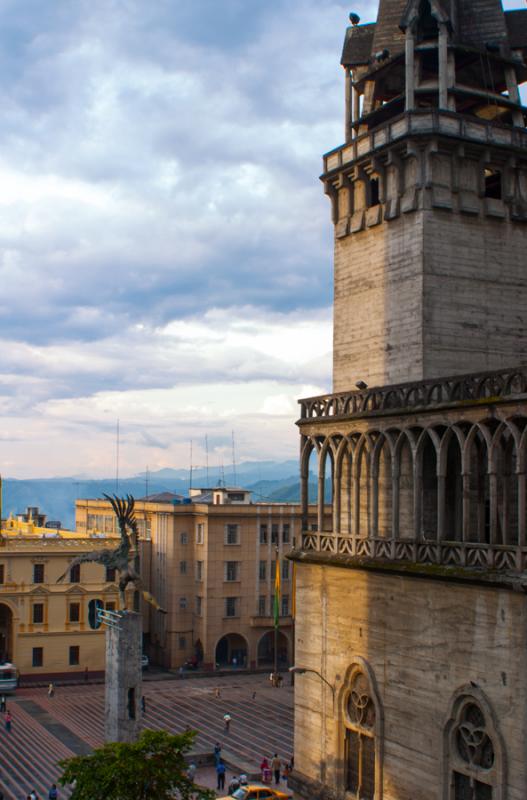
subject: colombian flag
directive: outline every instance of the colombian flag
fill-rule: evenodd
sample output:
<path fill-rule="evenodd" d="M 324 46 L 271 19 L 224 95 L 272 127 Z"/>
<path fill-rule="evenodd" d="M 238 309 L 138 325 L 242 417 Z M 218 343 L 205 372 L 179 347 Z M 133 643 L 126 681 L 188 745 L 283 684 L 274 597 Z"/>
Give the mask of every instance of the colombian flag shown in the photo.
<path fill-rule="evenodd" d="M 279 627 L 280 608 L 281 590 L 281 579 L 280 570 L 279 553 L 277 548 L 276 553 L 275 585 L 274 602 L 274 624 L 275 628 Z"/>

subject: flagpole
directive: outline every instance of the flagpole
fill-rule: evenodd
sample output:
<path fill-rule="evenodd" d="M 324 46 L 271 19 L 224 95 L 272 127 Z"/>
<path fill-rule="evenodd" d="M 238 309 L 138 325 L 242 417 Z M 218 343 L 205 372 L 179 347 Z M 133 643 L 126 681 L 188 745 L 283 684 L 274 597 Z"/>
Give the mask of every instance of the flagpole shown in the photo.
<path fill-rule="evenodd" d="M 276 551 L 275 574 L 275 586 L 274 609 L 274 664 L 273 669 L 274 681 L 274 685 L 278 687 L 278 641 L 279 627 L 280 605 L 281 583 L 279 556 L 279 550 L 277 546 Z"/>

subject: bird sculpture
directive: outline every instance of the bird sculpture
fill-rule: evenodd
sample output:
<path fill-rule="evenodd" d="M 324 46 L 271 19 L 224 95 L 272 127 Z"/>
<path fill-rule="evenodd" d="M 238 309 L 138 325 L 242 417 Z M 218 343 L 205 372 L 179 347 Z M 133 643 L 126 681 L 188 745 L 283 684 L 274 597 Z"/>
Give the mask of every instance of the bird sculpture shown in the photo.
<path fill-rule="evenodd" d="M 79 555 L 69 565 L 66 571 L 56 581 L 62 582 L 72 568 L 83 563 L 92 562 L 99 563 L 108 568 L 114 568 L 119 571 L 119 593 L 121 608 L 126 609 L 125 589 L 131 582 L 142 595 L 144 599 L 158 611 L 163 614 L 167 613 L 150 593 L 144 589 L 142 580 L 134 564 L 134 558 L 138 551 L 138 529 L 134 511 L 135 500 L 130 494 L 124 499 L 116 496 L 112 497 L 105 494 L 103 496 L 110 502 L 117 518 L 121 541 L 117 548 L 113 549 L 106 548 Z"/>

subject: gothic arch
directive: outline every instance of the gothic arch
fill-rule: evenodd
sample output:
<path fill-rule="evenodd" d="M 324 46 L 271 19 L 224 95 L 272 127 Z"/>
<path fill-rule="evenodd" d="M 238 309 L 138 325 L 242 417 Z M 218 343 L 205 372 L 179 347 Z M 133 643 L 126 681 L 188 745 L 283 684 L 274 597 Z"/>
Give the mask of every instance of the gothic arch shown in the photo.
<path fill-rule="evenodd" d="M 374 673 L 368 662 L 360 656 L 354 656 L 347 670 L 338 698 L 339 741 L 341 773 L 338 777 L 338 782 L 343 792 L 360 792 L 360 796 L 366 800 L 382 800 L 382 790 L 384 718 L 382 706 Z M 362 787 L 357 786 L 360 771 L 363 782 Z M 360 760 L 361 770 L 357 769 Z"/>
<path fill-rule="evenodd" d="M 484 787 L 492 787 L 491 800 L 506 800 L 506 776 L 507 770 L 505 746 L 498 728 L 497 718 L 486 695 L 479 687 L 472 683 L 458 689 L 451 699 L 448 714 L 443 728 L 442 777 L 443 788 L 442 800 L 457 800 L 471 795 L 463 793 L 469 785 L 474 786 L 475 782 Z"/>

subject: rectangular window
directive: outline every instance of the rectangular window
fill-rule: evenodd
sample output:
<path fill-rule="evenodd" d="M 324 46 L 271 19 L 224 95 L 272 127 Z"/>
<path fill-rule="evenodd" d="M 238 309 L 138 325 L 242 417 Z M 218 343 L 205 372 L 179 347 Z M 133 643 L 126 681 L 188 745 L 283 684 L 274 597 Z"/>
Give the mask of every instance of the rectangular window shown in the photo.
<path fill-rule="evenodd" d="M 33 583 L 44 583 L 44 564 L 33 564 Z"/>
<path fill-rule="evenodd" d="M 80 650 L 79 646 L 69 646 L 69 665 L 74 666 L 79 665 L 80 661 Z"/>
<path fill-rule="evenodd" d="M 185 575 L 187 572 L 187 562 L 185 561 L 180 561 L 180 574 Z"/>
<path fill-rule="evenodd" d="M 43 667 L 43 647 L 36 647 L 32 649 L 32 667 Z"/>
<path fill-rule="evenodd" d="M 204 523 L 198 523 L 196 526 L 196 543 L 199 544 L 203 544 L 204 542 Z"/>
<path fill-rule="evenodd" d="M 106 567 L 105 572 L 105 578 L 106 582 L 112 582 L 112 583 L 116 581 L 116 568 L 112 567 Z"/>
<path fill-rule="evenodd" d="M 485 171 L 485 197 L 495 199 L 502 199 L 502 187 L 501 172 L 498 170 L 487 168 Z"/>
<path fill-rule="evenodd" d="M 271 562 L 271 581 L 274 583 L 276 575 L 276 561 L 274 558 Z"/>
<path fill-rule="evenodd" d="M 271 527 L 271 543 L 274 544 L 278 544 L 279 540 L 279 525 L 275 523 L 273 523 Z"/>
<path fill-rule="evenodd" d="M 79 623 L 80 619 L 80 603 L 74 602 L 69 604 L 69 622 Z"/>
<path fill-rule="evenodd" d="M 188 543 L 188 535 L 186 532 L 182 532 L 180 535 L 180 541 L 181 545 L 187 545 Z"/>
<path fill-rule="evenodd" d="M 225 617 L 234 617 L 238 616 L 238 598 L 234 597 L 226 597 L 225 600 Z"/>
<path fill-rule="evenodd" d="M 73 583 L 80 583 L 81 578 L 80 575 L 80 564 L 78 564 L 73 566 L 70 570 L 70 582 Z"/>
<path fill-rule="evenodd" d="M 198 581 L 202 581 L 203 579 L 203 561 L 196 561 L 196 580 Z"/>
<path fill-rule="evenodd" d="M 239 526 L 236 524 L 227 524 L 225 534 L 225 544 L 230 545 L 235 545 L 239 544 Z"/>
<path fill-rule="evenodd" d="M 184 610 L 187 609 L 187 598 L 185 597 L 180 597 L 179 604 L 180 609 Z"/>
<path fill-rule="evenodd" d="M 289 523 L 285 523 L 284 525 L 283 523 L 282 534 L 282 540 L 284 544 L 288 544 L 290 541 L 290 525 Z"/>
<path fill-rule="evenodd" d="M 32 619 L 33 623 L 38 624 L 42 624 L 44 621 L 44 605 L 41 603 L 34 603 L 32 609 Z"/>
<path fill-rule="evenodd" d="M 260 544 L 267 544 L 268 538 L 268 528 L 267 524 L 261 524 L 260 527 Z"/>
<path fill-rule="evenodd" d="M 260 595 L 258 599 L 258 616 L 265 616 L 266 614 L 266 596 L 264 595 Z"/>
<path fill-rule="evenodd" d="M 289 561 L 288 561 L 284 559 L 282 563 L 282 578 L 283 580 L 287 580 L 289 579 L 290 567 Z"/>
<path fill-rule="evenodd" d="M 266 580 L 267 574 L 267 562 L 264 560 L 260 560 L 259 563 L 259 580 L 264 581 L 262 580 Z"/>
<path fill-rule="evenodd" d="M 183 649 L 182 650 L 186 649 L 186 637 L 184 636 L 179 636 L 178 641 L 179 649 Z"/>
<path fill-rule="evenodd" d="M 116 602 L 114 601 L 108 601 L 110 602 L 106 602 L 105 607 L 106 610 L 111 611 L 115 611 L 116 609 Z"/>
<path fill-rule="evenodd" d="M 284 617 L 289 615 L 289 596 L 287 595 L 282 595 L 281 602 L 281 616 L 285 616 Z"/>
<path fill-rule="evenodd" d="M 5 566 L 4 564 L 0 564 L 0 584 L 4 584 L 5 580 Z"/>
<path fill-rule="evenodd" d="M 202 614 L 202 597 L 198 596 L 197 595 L 195 599 L 196 603 L 196 610 L 195 612 L 197 616 L 201 616 Z"/>
<path fill-rule="evenodd" d="M 235 561 L 226 561 L 225 564 L 225 581 L 239 581 L 239 562 Z"/>

